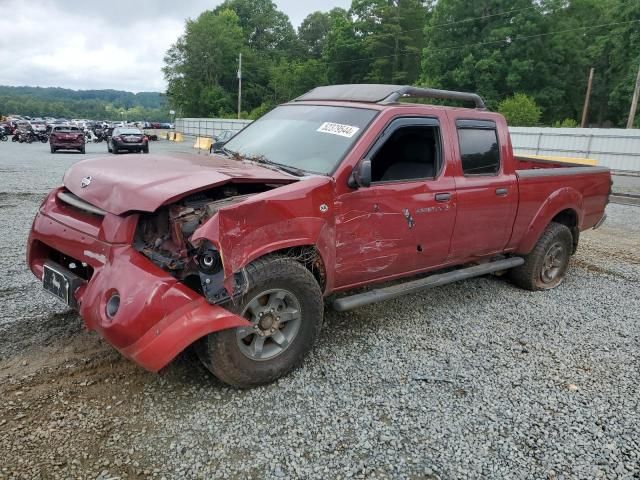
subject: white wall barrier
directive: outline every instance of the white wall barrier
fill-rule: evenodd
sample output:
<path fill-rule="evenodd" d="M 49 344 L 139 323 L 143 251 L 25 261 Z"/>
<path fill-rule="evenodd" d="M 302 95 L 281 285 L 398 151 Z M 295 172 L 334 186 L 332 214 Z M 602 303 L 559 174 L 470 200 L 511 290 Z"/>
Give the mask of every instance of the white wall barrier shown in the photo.
<path fill-rule="evenodd" d="M 613 170 L 624 171 L 640 172 L 640 130 L 634 129 L 554 128 L 530 127 L 510 127 L 510 131 L 513 147 L 517 153 L 595 159 L 599 165 L 608 167 Z"/>

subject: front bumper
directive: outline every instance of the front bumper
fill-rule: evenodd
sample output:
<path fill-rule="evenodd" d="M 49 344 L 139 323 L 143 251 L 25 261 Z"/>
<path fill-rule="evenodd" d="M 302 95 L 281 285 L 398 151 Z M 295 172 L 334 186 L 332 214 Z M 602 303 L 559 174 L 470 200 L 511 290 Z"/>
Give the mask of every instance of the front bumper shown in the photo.
<path fill-rule="evenodd" d="M 208 304 L 203 297 L 176 280 L 134 249 L 130 244 L 105 242 L 69 225 L 71 222 L 61 222 L 56 213 L 50 214 L 41 210 L 36 216 L 29 236 L 27 258 L 30 269 L 41 280 L 44 263 L 51 260 L 52 253 L 59 254 L 87 264 L 92 272 L 86 283 L 73 292 L 79 313 L 88 329 L 96 331 L 121 353 L 148 370 L 157 371 L 165 366 L 186 347 L 207 334 L 226 329 L 250 325 L 246 320 L 219 306 Z M 106 312 L 106 302 L 116 291 L 120 296 L 120 307 L 115 315 L 110 319 Z"/>
<path fill-rule="evenodd" d="M 84 145 L 85 147 L 85 142 L 57 142 L 55 143 L 50 143 L 50 144 L 53 148 L 60 149 L 81 149 Z"/>

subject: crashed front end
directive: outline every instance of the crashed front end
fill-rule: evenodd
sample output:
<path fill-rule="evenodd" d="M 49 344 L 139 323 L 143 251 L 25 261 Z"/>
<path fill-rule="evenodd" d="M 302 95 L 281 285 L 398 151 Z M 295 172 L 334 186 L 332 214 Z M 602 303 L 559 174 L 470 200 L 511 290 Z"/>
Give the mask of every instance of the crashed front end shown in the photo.
<path fill-rule="evenodd" d="M 179 281 L 201 295 L 211 304 L 223 304 L 245 293 L 247 289 L 247 279 L 243 268 L 229 275 L 225 272 L 221 249 L 206 239 L 194 240 L 194 234 L 222 208 L 229 207 L 242 202 L 257 194 L 276 187 L 276 185 L 240 184 L 229 184 L 214 190 L 193 194 L 172 204 L 161 208 L 155 212 L 141 215 L 137 226 L 133 244 L 134 248 L 163 270 L 169 273 Z"/>
<path fill-rule="evenodd" d="M 242 269 L 230 275 L 225 275 L 220 250 L 207 240 L 189 241 L 195 231 L 214 217 L 219 209 L 244 201 L 252 195 L 276 187 L 262 184 L 229 184 L 191 195 L 149 213 L 112 214 L 90 204 L 63 187 L 51 192 L 41 206 L 34 220 L 28 243 L 27 259 L 30 269 L 42 281 L 46 289 L 78 311 L 88 329 L 96 331 L 124 355 L 151 372 L 164 367 L 179 353 L 195 341 L 208 334 L 225 329 L 250 325 L 247 321 L 225 309 L 224 305 L 245 291 L 247 283 Z"/>

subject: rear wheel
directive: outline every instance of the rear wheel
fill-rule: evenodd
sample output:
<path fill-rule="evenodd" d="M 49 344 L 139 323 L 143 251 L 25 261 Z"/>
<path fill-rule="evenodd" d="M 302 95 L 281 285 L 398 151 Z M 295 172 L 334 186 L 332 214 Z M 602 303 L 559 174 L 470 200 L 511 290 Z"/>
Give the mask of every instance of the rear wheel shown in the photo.
<path fill-rule="evenodd" d="M 573 237 L 570 229 L 562 224 L 552 222 L 547 227 L 532 251 L 526 256 L 524 264 L 511 270 L 510 277 L 515 284 L 523 288 L 534 291 L 539 290 L 548 290 L 556 287 L 561 284 L 565 277 L 573 247 Z"/>
<path fill-rule="evenodd" d="M 227 308 L 252 322 L 252 326 L 226 330 L 209 335 L 200 341 L 196 347 L 199 357 L 207 368 L 223 382 L 239 388 L 248 388 L 269 383 L 287 374 L 300 363 L 311 348 L 320 331 L 323 315 L 322 293 L 313 275 L 301 264 L 291 259 L 280 257 L 271 257 L 256 261 L 247 267 L 249 290 L 236 304 Z"/>

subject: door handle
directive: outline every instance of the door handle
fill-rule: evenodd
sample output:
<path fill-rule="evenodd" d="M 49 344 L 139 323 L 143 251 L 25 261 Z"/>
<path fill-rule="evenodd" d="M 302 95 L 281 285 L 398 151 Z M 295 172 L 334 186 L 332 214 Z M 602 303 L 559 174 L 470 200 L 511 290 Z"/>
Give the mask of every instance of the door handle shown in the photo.
<path fill-rule="evenodd" d="M 437 193 L 435 196 L 436 203 L 437 202 L 447 202 L 449 201 L 451 197 L 451 193 L 447 193 Z"/>
<path fill-rule="evenodd" d="M 508 193 L 508 189 L 506 188 L 497 188 L 495 191 L 496 195 L 501 196 L 506 196 Z"/>

